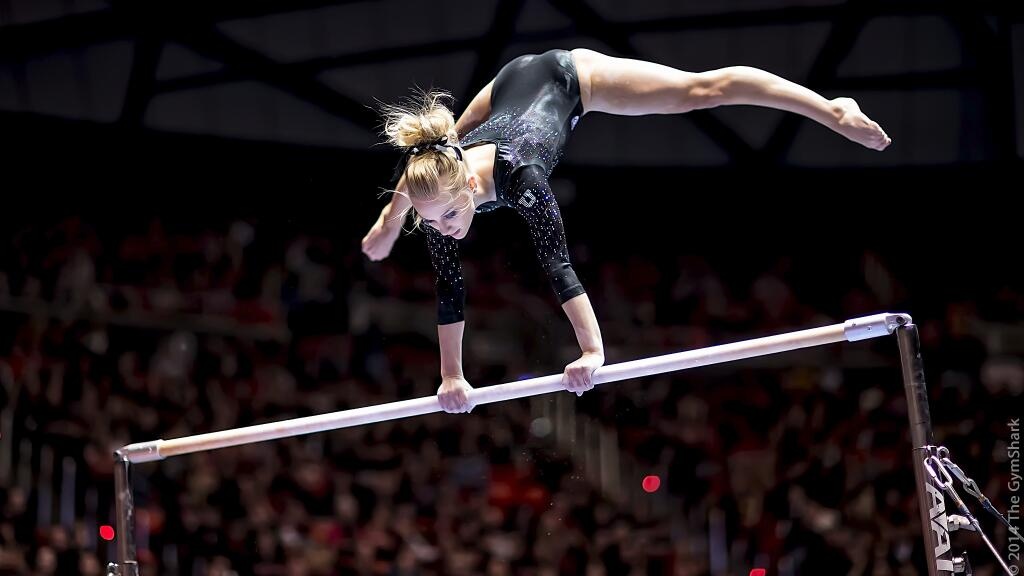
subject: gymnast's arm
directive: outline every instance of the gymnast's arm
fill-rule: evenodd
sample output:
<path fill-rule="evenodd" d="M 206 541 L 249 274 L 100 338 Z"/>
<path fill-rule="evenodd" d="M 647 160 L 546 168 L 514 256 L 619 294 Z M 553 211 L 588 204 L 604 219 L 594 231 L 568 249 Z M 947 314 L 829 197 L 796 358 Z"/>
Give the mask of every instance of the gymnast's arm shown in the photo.
<path fill-rule="evenodd" d="M 563 224 L 558 206 L 543 169 L 533 164 L 518 169 L 513 175 L 509 195 L 508 204 L 514 207 L 527 223 L 539 262 L 548 276 L 551 285 L 574 329 L 581 351 L 581 357 L 567 366 L 563 374 L 563 385 L 569 390 L 579 394 L 592 388 L 592 373 L 604 363 L 604 351 L 600 328 L 591 304 L 571 265 L 569 258 Z"/>
<path fill-rule="evenodd" d="M 376 222 L 361 241 L 362 250 L 371 261 L 378 261 L 388 256 L 401 230 L 405 215 L 411 206 L 406 190 L 405 178 L 403 174 L 399 181 L 389 203 L 382 210 Z"/>
<path fill-rule="evenodd" d="M 456 132 L 460 139 L 488 118 L 491 111 L 491 95 L 493 84 L 493 79 L 473 99 L 456 122 Z"/>
<path fill-rule="evenodd" d="M 442 383 L 438 391 L 438 400 L 443 410 L 452 413 L 470 412 L 473 407 L 468 400 L 468 392 L 473 389 L 464 377 L 462 365 L 462 343 L 465 324 L 464 319 L 465 289 L 456 239 L 440 234 L 436 229 L 425 226 L 426 242 L 436 277 L 438 332 Z"/>
<path fill-rule="evenodd" d="M 438 400 L 444 410 L 453 413 L 469 412 L 474 407 L 468 403 L 468 392 L 473 389 L 464 378 L 462 366 L 462 344 L 465 322 L 461 321 L 455 323 L 438 325 L 438 337 L 440 349 L 442 383 L 438 391 Z"/>
<path fill-rule="evenodd" d="M 580 358 L 567 366 L 563 373 L 562 383 L 568 390 L 573 391 L 580 395 L 585 391 L 593 388 L 592 377 L 595 370 L 604 364 L 604 354 L 603 343 L 599 325 L 587 294 L 583 293 L 565 302 L 562 306 L 574 329 L 582 353 Z"/>

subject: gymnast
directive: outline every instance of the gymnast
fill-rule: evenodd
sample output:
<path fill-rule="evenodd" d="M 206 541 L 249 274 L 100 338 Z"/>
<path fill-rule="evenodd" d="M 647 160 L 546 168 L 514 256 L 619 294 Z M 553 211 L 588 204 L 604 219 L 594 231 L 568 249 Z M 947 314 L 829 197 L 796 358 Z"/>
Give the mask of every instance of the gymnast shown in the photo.
<path fill-rule="evenodd" d="M 462 373 L 465 290 L 456 242 L 466 236 L 477 214 L 505 207 L 516 210 L 526 223 L 538 258 L 576 334 L 582 355 L 563 369 L 562 385 L 578 395 L 593 387 L 592 375 L 604 362 L 604 348 L 595 312 L 570 262 L 559 208 L 548 182 L 580 117 L 592 112 L 631 116 L 680 113 L 726 105 L 758 105 L 803 115 L 870 149 L 882 151 L 892 142 L 879 125 L 866 116 L 852 98 L 827 99 L 813 91 L 761 69 L 739 66 L 693 73 L 650 62 L 613 57 L 584 48 L 520 56 L 510 61 L 472 100 L 457 121 L 446 104 L 447 94 L 439 91 L 424 92 L 421 103 L 385 106 L 384 133 L 391 144 L 405 151 L 395 173 L 394 194 L 362 241 L 362 251 L 373 262 L 387 257 L 401 231 L 405 215 L 412 209 L 416 227 L 424 224 L 426 241 L 436 276 L 438 324 L 442 382 L 438 390 L 439 403 L 446 412 L 467 412 L 473 409 L 467 394 L 472 388 Z"/>

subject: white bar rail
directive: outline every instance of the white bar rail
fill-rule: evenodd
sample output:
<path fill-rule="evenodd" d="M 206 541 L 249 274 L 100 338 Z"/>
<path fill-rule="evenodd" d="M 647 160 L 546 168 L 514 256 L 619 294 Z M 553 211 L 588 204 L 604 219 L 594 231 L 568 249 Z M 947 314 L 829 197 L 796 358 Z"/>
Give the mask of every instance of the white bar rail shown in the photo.
<path fill-rule="evenodd" d="M 838 324 L 699 349 L 608 365 L 597 370 L 594 375 L 595 385 L 739 360 L 844 341 L 855 341 L 888 335 L 898 327 L 911 323 L 910 315 L 883 313 L 854 319 Z M 134 463 L 161 460 L 168 457 L 396 419 L 428 414 L 441 411 L 436 395 L 312 416 L 166 440 L 157 440 L 127 445 L 117 452 L 122 458 Z M 477 405 L 497 402 L 563 390 L 560 373 L 552 375 L 474 389 L 469 396 L 470 403 Z"/>

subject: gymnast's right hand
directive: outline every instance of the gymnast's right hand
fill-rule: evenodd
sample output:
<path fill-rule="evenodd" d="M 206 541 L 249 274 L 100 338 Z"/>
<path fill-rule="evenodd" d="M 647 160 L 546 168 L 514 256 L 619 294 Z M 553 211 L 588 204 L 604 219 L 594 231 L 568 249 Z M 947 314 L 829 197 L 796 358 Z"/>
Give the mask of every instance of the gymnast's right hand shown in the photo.
<path fill-rule="evenodd" d="M 383 260 L 389 255 L 401 231 L 401 224 L 400 220 L 394 219 L 386 219 L 382 215 L 365 236 L 362 240 L 362 251 L 370 260 L 375 261 Z"/>
<path fill-rule="evenodd" d="M 469 413 L 474 407 L 469 401 L 469 393 L 473 388 L 463 377 L 444 377 L 437 394 L 439 402 L 443 410 L 450 413 Z"/>

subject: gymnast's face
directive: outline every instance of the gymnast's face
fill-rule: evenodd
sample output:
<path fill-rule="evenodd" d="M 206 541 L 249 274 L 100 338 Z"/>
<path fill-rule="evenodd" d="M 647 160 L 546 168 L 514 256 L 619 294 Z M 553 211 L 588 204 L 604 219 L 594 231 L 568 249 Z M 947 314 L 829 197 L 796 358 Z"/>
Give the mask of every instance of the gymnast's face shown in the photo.
<path fill-rule="evenodd" d="M 472 191 L 475 187 L 475 180 L 471 177 L 468 182 L 467 188 L 453 194 L 446 192 L 441 192 L 430 200 L 412 199 L 413 207 L 422 219 L 422 223 L 435 229 L 442 234 L 457 239 L 461 239 L 465 237 L 472 223 L 475 212 L 475 199 Z"/>

